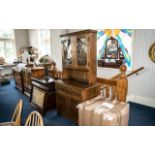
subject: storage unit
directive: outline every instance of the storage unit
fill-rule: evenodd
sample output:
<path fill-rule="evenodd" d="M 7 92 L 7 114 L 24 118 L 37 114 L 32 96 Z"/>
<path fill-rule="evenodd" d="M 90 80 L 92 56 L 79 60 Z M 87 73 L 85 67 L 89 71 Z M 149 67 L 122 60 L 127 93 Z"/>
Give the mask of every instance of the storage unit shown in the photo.
<path fill-rule="evenodd" d="M 31 105 L 33 106 L 43 114 L 49 110 L 54 109 L 56 106 L 56 98 L 55 83 L 53 79 L 51 78 L 50 77 L 47 81 L 45 78 L 41 79 L 32 78 L 32 90 L 31 101 Z"/>
<path fill-rule="evenodd" d="M 76 107 L 79 103 L 89 99 L 98 95 L 99 93 L 99 86 L 96 81 L 96 70 L 97 72 L 96 65 L 96 31 L 92 30 L 83 30 L 85 31 L 81 31 L 62 35 L 61 34 L 62 56 L 63 71 L 62 76 L 63 80 L 57 80 L 56 83 L 57 96 L 56 94 L 57 104 L 58 114 L 59 114 L 69 119 L 75 121 L 73 122 L 78 123 L 78 112 Z"/>
<path fill-rule="evenodd" d="M 56 91 L 57 89 L 56 100 L 58 113 L 66 118 L 73 120 L 74 122 L 78 124 L 78 112 L 77 105 L 82 102 L 94 97 L 98 95 L 100 91 L 98 83 L 91 85 L 84 83 L 76 81 L 66 80 L 57 80 L 56 83 Z"/>
<path fill-rule="evenodd" d="M 97 69 L 96 62 L 96 31 L 92 30 L 83 30 L 85 31 L 80 31 L 78 32 L 61 35 L 62 54 L 63 72 L 63 78 L 65 79 L 69 79 L 78 81 L 85 82 L 89 84 L 93 84 L 96 83 L 96 73 Z"/>

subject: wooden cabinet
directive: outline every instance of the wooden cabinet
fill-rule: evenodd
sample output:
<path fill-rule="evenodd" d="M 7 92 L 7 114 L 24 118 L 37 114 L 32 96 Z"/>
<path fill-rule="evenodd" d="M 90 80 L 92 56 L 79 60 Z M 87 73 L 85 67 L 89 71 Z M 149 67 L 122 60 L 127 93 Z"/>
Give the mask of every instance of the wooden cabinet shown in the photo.
<path fill-rule="evenodd" d="M 88 84 L 92 84 L 96 82 L 96 37 L 96 31 L 92 30 L 83 30 L 85 31 L 80 31 L 78 32 L 61 35 L 62 54 L 63 72 L 63 77 L 64 79 L 68 79 L 75 80 L 88 83 Z"/>
<path fill-rule="evenodd" d="M 44 79 L 40 79 L 32 78 L 32 88 L 31 105 L 33 106 L 43 114 L 47 111 L 55 108 L 56 106 L 56 99 L 55 84 L 54 80 L 51 78 L 50 77 L 48 81 L 43 78 Z"/>
<path fill-rule="evenodd" d="M 61 35 L 62 57 L 63 71 L 62 76 L 62 80 L 57 80 L 56 83 L 56 87 L 57 95 L 56 93 L 57 106 L 58 114 L 59 114 L 75 122 L 76 124 L 78 121 L 78 112 L 76 106 L 81 102 L 85 101 L 98 95 L 99 93 L 99 88 L 100 88 L 96 81 L 96 70 L 97 72 L 96 65 L 96 31 L 92 30 L 83 30 L 85 31 L 80 31 L 78 32 Z"/>
<path fill-rule="evenodd" d="M 100 85 L 96 84 L 91 85 L 81 82 L 77 81 L 65 80 L 57 80 L 56 83 L 56 91 L 57 89 L 56 100 L 58 113 L 66 118 L 70 119 L 76 123 L 78 122 L 78 112 L 76 106 L 81 102 L 85 101 L 98 95 L 100 91 L 99 86 Z"/>
<path fill-rule="evenodd" d="M 45 71 L 44 67 L 24 67 L 22 71 L 23 82 L 24 90 L 24 94 L 28 96 L 29 97 L 30 97 L 32 85 L 32 81 L 31 79 L 32 77 L 37 78 L 39 79 L 44 77 L 45 75 Z"/>

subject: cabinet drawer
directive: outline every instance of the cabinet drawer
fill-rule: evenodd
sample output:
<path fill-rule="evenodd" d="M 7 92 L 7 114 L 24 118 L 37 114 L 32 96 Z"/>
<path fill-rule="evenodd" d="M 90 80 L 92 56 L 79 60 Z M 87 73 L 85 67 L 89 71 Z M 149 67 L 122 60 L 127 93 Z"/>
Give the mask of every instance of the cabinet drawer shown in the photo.
<path fill-rule="evenodd" d="M 81 91 L 80 90 L 75 88 L 76 87 L 72 87 L 63 85 L 56 84 L 56 90 L 58 91 L 65 92 L 65 93 L 70 95 L 77 96 L 81 97 Z"/>

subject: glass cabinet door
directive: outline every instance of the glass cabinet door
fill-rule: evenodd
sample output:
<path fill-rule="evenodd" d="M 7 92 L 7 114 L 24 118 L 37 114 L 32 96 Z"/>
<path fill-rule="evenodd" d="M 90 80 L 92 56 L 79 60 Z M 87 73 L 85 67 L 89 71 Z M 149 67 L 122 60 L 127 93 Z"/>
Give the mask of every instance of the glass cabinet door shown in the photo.
<path fill-rule="evenodd" d="M 87 38 L 85 37 L 81 37 L 77 38 L 77 42 L 76 40 L 77 46 L 77 65 L 82 66 L 87 66 L 87 50 L 88 52 L 87 45 Z"/>
<path fill-rule="evenodd" d="M 65 40 L 62 42 L 63 46 L 63 61 L 64 65 L 71 65 L 73 60 L 72 58 L 73 58 L 72 48 L 71 44 L 71 40 L 69 39 L 67 40 Z"/>

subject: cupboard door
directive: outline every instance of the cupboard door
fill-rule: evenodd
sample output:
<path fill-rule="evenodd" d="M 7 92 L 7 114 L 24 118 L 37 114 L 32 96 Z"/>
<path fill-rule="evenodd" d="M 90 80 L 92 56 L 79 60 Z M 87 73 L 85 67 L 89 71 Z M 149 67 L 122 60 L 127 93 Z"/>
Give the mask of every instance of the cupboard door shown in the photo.
<path fill-rule="evenodd" d="M 58 112 L 58 114 L 62 115 L 63 116 L 65 112 L 65 108 L 66 98 L 62 95 L 59 93 L 57 93 L 56 96 L 56 104 Z"/>
<path fill-rule="evenodd" d="M 63 65 L 67 67 L 68 66 L 72 66 L 73 62 L 73 55 L 72 42 L 71 38 L 68 38 L 62 41 L 62 51 L 63 61 Z"/>
<path fill-rule="evenodd" d="M 84 67 L 82 66 L 87 67 L 89 62 L 88 61 L 88 56 L 89 52 L 88 54 L 89 51 L 88 46 L 88 42 L 89 40 L 87 36 L 78 36 L 76 39 L 76 54 L 77 66 L 79 66 Z"/>

